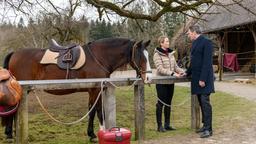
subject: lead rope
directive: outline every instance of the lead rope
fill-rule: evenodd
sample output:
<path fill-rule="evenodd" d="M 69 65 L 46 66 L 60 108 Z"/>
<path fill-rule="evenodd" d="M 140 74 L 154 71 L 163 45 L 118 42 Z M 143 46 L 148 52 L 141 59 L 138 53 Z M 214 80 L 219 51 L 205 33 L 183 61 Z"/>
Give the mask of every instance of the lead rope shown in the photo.
<path fill-rule="evenodd" d="M 170 107 L 172 106 L 177 107 L 184 105 L 189 99 L 191 99 L 190 95 L 189 97 L 188 95 L 188 98 L 187 98 L 183 101 L 180 103 L 176 105 L 171 105 L 167 104 L 160 99 L 157 95 L 153 94 L 154 95 L 156 96 L 158 101 L 159 101 L 164 105 Z M 154 93 L 153 90 L 152 91 L 151 89 L 152 93 Z M 156 90 L 155 89 L 155 91 L 156 91 Z"/>
<path fill-rule="evenodd" d="M 101 90 L 98 95 L 97 98 L 94 103 L 90 110 L 81 118 L 73 122 L 63 122 L 53 117 L 46 109 L 43 105 L 35 90 L 32 90 L 33 94 L 35 95 L 38 102 L 44 112 L 54 121 L 61 124 L 70 125 L 76 124 L 80 122 L 87 117 L 92 110 L 93 110 L 97 103 L 99 98 L 102 93 L 103 89 L 103 80 L 101 83 Z"/>
<path fill-rule="evenodd" d="M 191 99 L 191 95 L 189 94 L 188 93 L 188 98 L 187 98 L 183 101 L 180 103 L 176 105 L 171 105 L 167 104 L 164 102 L 156 95 L 158 101 L 160 101 L 160 103 L 161 103 L 165 106 L 170 107 L 171 109 L 172 120 L 174 120 L 174 116 L 173 109 L 171 107 L 171 106 L 175 107 L 179 107 L 183 105 L 190 99 Z M 155 94 L 153 91 L 153 90 L 151 90 L 152 92 L 150 93 L 153 93 L 154 96 Z M 189 93 L 189 90 L 188 91 Z"/>
<path fill-rule="evenodd" d="M 136 85 L 139 80 L 135 80 L 132 84 L 133 85 L 130 85 L 127 89 L 120 87 L 122 86 L 119 87 L 112 82 L 109 82 L 110 84 L 116 88 L 120 89 L 129 90 L 133 87 L 134 87 L 135 83 Z M 129 81 L 129 80 L 128 79 L 128 81 Z"/>

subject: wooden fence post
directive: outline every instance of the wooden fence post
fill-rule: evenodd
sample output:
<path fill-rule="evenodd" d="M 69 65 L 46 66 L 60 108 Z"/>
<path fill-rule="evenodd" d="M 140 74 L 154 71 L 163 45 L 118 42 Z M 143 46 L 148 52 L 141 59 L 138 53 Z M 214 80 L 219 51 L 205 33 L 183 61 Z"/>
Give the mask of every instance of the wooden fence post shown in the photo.
<path fill-rule="evenodd" d="M 194 129 L 198 129 L 200 126 L 200 109 L 198 99 L 196 95 L 191 95 L 191 128 Z"/>
<path fill-rule="evenodd" d="M 103 103 L 105 115 L 105 125 L 106 129 L 108 129 L 116 126 L 116 99 L 114 95 L 114 91 L 115 89 L 112 85 L 108 85 L 105 89 L 103 93 L 102 92 L 103 99 Z"/>
<path fill-rule="evenodd" d="M 219 48 L 218 57 L 218 67 L 219 81 L 222 81 L 223 73 L 223 53 L 222 55 L 223 50 L 222 46 L 223 44 L 222 39 L 224 38 L 220 37 L 219 38 L 218 43 L 217 43 Z"/>
<path fill-rule="evenodd" d="M 145 112 L 144 95 L 144 84 L 139 84 L 134 86 L 134 97 L 135 119 L 135 140 L 138 140 L 138 143 L 142 143 L 141 140 L 144 140 L 145 123 Z"/>
<path fill-rule="evenodd" d="M 23 87 L 23 95 L 20 101 L 20 103 L 16 116 L 16 144 L 28 144 L 28 99 L 27 101 L 28 95 L 28 89 L 27 87 Z"/>

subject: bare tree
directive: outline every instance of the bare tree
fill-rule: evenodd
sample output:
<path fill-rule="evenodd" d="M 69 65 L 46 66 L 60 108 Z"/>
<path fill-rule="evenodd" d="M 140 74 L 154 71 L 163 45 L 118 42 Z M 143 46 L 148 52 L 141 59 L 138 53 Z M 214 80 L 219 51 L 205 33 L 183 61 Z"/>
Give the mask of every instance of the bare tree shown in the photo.
<path fill-rule="evenodd" d="M 53 0 L 2 0 L 0 3 L 3 9 L 6 12 L 2 12 L 0 16 L 3 20 L 1 21 L 18 21 L 13 19 L 19 19 L 25 17 L 27 23 L 31 20 L 38 24 L 36 28 L 30 29 L 35 25 L 29 25 L 30 27 L 26 27 L 23 29 L 23 33 L 27 32 L 32 34 L 35 30 L 40 33 L 42 38 L 47 41 L 54 36 L 59 42 L 64 43 L 70 41 L 74 41 L 83 43 L 87 41 L 81 36 L 85 34 L 86 29 L 79 30 L 77 26 L 79 25 L 84 28 L 88 26 L 87 22 L 81 23 L 83 19 L 87 19 L 80 15 L 80 21 L 76 20 L 75 13 L 77 11 L 78 7 L 82 7 L 81 0 L 68 0 L 63 3 L 57 2 Z M 45 27 L 40 28 L 38 27 L 40 20 L 44 20 L 48 17 L 49 21 Z M 38 41 L 34 41 L 34 46 L 36 47 L 42 45 L 37 43 Z M 6 14 L 9 17 L 5 17 Z M 35 37 L 35 34 L 31 35 Z M 8 18 L 6 19 L 4 20 L 4 18 Z M 23 36 L 26 37 L 28 36 Z"/>
<path fill-rule="evenodd" d="M 212 4 L 220 5 L 224 7 L 226 6 L 226 1 L 230 1 L 229 5 L 232 4 L 237 4 L 242 7 L 244 6 L 240 3 L 244 0 L 146 0 L 148 1 L 142 0 L 68 0 L 64 3 L 69 3 L 70 7 L 68 14 L 69 16 L 73 16 L 78 7 L 81 8 L 91 6 L 97 9 L 98 15 L 100 19 L 104 15 L 107 17 L 114 14 L 118 15 L 122 17 L 134 19 L 142 19 L 152 21 L 156 21 L 166 13 L 181 13 L 190 17 L 199 18 L 199 16 L 205 12 L 205 9 L 200 8 Z M 54 0 L 2 0 L 0 3 L 4 2 L 17 10 L 25 14 L 33 14 L 33 10 L 31 8 L 36 5 L 40 5 L 44 12 L 48 12 L 50 6 L 52 12 L 57 13 L 55 14 L 61 15 L 66 11 L 60 6 L 56 5 Z M 154 13 L 150 13 L 151 7 L 144 3 L 155 3 L 159 9 Z M 142 7 L 143 11 L 134 11 L 135 5 L 143 3 Z M 44 4 L 47 3 L 47 5 Z M 251 12 L 254 13 L 256 12 Z"/>
<path fill-rule="evenodd" d="M 187 12 L 190 11 L 190 13 L 197 13 L 198 16 L 202 13 L 197 9 L 204 4 L 209 4 L 214 2 L 214 0 L 150 0 L 150 2 L 154 2 L 158 5 L 159 9 L 155 14 L 148 13 L 148 10 L 151 8 L 144 5 L 143 6 L 145 10 L 145 11 L 141 13 L 137 13 L 132 10 L 131 7 L 135 4 L 139 2 L 135 0 L 86 0 L 87 2 L 97 8 L 100 16 L 104 13 L 107 14 L 113 12 L 121 16 L 134 19 L 143 19 L 151 21 L 156 21 L 162 16 L 166 13 L 173 12 L 177 12 L 192 16 Z"/>

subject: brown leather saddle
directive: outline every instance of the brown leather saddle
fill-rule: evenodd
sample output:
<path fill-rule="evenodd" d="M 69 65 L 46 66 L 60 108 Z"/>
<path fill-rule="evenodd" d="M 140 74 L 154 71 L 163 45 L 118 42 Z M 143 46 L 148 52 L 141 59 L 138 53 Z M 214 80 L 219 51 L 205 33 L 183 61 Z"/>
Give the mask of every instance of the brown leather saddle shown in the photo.
<path fill-rule="evenodd" d="M 65 46 L 61 46 L 53 39 L 51 39 L 50 46 L 49 50 L 53 52 L 58 52 L 59 54 L 57 58 L 57 64 L 59 68 L 63 69 L 68 70 L 74 66 L 77 62 L 80 56 L 81 52 L 79 47 L 80 46 L 76 44 L 72 44 Z"/>
<path fill-rule="evenodd" d="M 14 76 L 10 74 L 10 72 L 8 70 L 0 68 L 0 105 L 3 106 L 12 106 L 17 105 L 22 96 L 22 89 L 20 85 Z"/>

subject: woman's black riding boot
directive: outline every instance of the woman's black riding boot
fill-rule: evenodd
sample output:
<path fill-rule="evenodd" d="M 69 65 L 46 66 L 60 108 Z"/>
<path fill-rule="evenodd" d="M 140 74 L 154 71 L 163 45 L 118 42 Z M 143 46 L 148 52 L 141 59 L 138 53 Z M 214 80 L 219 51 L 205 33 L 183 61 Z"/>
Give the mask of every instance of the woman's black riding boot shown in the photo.
<path fill-rule="evenodd" d="M 167 106 L 165 106 L 164 109 L 165 122 L 164 125 L 165 130 L 176 130 L 176 129 L 170 126 L 170 122 L 171 108 Z"/>
<path fill-rule="evenodd" d="M 170 126 L 170 107 L 166 106 L 164 108 L 164 115 L 165 121 L 164 126 L 165 128 Z"/>
<path fill-rule="evenodd" d="M 158 104 L 156 104 L 156 115 L 157 127 L 157 131 L 161 132 L 165 132 L 165 130 L 162 125 L 162 106 Z"/>

